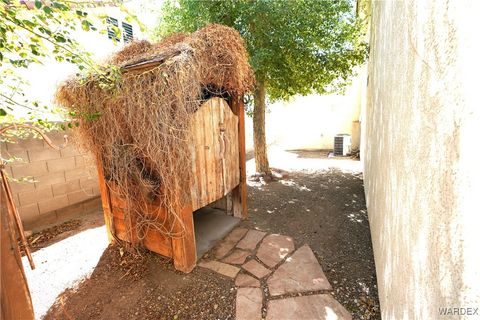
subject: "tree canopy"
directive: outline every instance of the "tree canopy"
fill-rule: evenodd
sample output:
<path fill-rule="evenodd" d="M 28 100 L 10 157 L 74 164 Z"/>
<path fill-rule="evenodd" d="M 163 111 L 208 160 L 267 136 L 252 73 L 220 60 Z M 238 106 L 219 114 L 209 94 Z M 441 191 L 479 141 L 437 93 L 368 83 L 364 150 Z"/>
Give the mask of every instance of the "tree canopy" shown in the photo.
<path fill-rule="evenodd" d="M 184 0 L 166 0 L 162 9 L 162 15 L 156 33 L 160 38 L 175 32 L 191 32 L 209 23 L 217 23 L 229 26 L 238 30 L 245 40 L 250 57 L 250 62 L 255 72 L 256 84 L 253 113 L 255 160 L 257 172 L 269 174 L 269 168 L 265 130 L 265 113 L 267 97 L 271 100 L 286 99 L 297 94 L 304 95 L 315 93 L 322 94 L 336 92 L 344 88 L 354 71 L 354 67 L 364 62 L 368 48 L 363 41 L 363 29 L 354 9 L 354 0 L 293 0 L 234 0 L 212 1 Z"/>
<path fill-rule="evenodd" d="M 244 37 L 252 66 L 258 82 L 265 83 L 267 93 L 270 99 L 286 99 L 297 94 L 305 95 L 314 92 L 322 94 L 336 91 L 346 84 L 356 65 L 363 63 L 366 56 L 366 44 L 361 42 L 362 34 L 361 22 L 357 20 L 353 2 L 348 0 L 329 1 L 311 0 L 280 1 L 276 0 L 234 0 L 212 1 L 182 0 L 167 0 L 164 5 L 160 22 L 157 31 L 157 36 L 165 36 L 174 32 L 193 31 L 209 23 L 218 23 L 233 27 Z"/>

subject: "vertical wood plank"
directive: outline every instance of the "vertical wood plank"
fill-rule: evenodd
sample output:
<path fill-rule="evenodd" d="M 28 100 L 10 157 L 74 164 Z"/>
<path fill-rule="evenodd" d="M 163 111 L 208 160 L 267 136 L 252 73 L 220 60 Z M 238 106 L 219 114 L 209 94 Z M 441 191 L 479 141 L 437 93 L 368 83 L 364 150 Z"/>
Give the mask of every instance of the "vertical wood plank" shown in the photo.
<path fill-rule="evenodd" d="M 194 207 L 196 207 L 198 200 L 199 195 L 198 194 L 199 184 L 198 186 L 199 179 L 196 177 L 199 175 L 198 170 L 199 172 L 198 164 L 199 160 L 197 158 L 196 145 L 194 141 L 196 141 L 191 137 L 192 141 L 189 146 L 190 150 L 191 160 L 192 173 L 190 183 L 190 190 L 192 205 Z"/>
<path fill-rule="evenodd" d="M 245 137 L 245 115 L 244 110 L 243 95 L 235 95 L 232 100 L 232 104 L 234 113 L 238 116 L 238 141 L 239 159 L 239 163 L 240 181 L 238 186 L 232 190 L 232 204 L 234 216 L 244 219 L 248 218 L 247 203 L 246 169 Z"/>
<path fill-rule="evenodd" d="M 216 171 L 217 182 L 216 180 L 217 187 L 216 190 L 216 195 L 225 194 L 225 190 L 227 189 L 226 181 L 227 177 L 227 173 L 226 162 L 228 157 L 227 153 L 228 147 L 226 140 L 227 125 L 225 118 L 225 110 L 224 105 L 220 103 L 219 99 L 216 104 L 216 108 L 218 115 L 218 134 L 217 138 L 218 140 L 218 168 Z"/>
<path fill-rule="evenodd" d="M 175 269 L 183 272 L 188 273 L 195 267 L 197 258 L 193 219 L 193 213 L 191 204 L 189 204 L 178 210 L 179 219 L 182 221 L 185 229 L 184 237 L 172 238 L 172 255 Z M 174 227 L 174 232 L 178 232 L 182 231 L 182 226 L 177 222 Z"/>
<path fill-rule="evenodd" d="M 197 209 L 205 195 L 205 181 L 203 177 L 204 170 L 204 165 L 205 161 L 203 149 L 204 148 L 203 127 L 199 125 L 199 119 L 195 114 L 193 128 L 193 135 L 195 150 L 196 156 L 195 154 L 196 162 L 195 164 L 196 168 L 196 175 L 191 178 L 197 181 L 197 189 L 194 191 L 196 195 L 195 200 L 197 201 L 192 205 L 196 205 Z"/>
<path fill-rule="evenodd" d="M 27 281 L 25 276 L 17 241 L 15 235 L 15 230 L 13 222 L 9 216 L 8 211 L 5 205 L 6 201 L 3 184 L 0 191 L 1 195 L 1 218 L 0 222 L 1 246 L 1 265 L 0 280 L 1 284 L 0 319 L 10 320 L 23 319 L 27 320 L 34 319 L 34 313 Z"/>
<path fill-rule="evenodd" d="M 223 110 L 225 111 L 228 116 L 225 117 L 225 123 L 226 131 L 224 136 L 225 140 L 225 158 L 226 156 L 225 165 L 225 183 L 226 187 L 223 194 L 224 195 L 228 194 L 231 190 L 239 184 L 240 179 L 239 168 L 238 129 L 238 117 L 234 115 L 230 108 L 227 104 Z"/>
<path fill-rule="evenodd" d="M 204 121 L 203 117 L 195 117 L 196 119 L 195 126 L 196 134 L 199 134 L 196 138 L 198 142 L 197 141 L 197 146 L 199 162 L 199 169 L 197 176 L 200 182 L 199 199 L 199 207 L 203 198 L 204 200 L 208 196 L 208 192 L 207 188 L 208 186 L 208 182 L 205 177 L 206 165 L 207 160 L 205 157 L 205 147 L 206 143 L 205 132 L 205 128 L 203 122 Z"/>
<path fill-rule="evenodd" d="M 107 234 L 109 242 L 112 243 L 115 239 L 112 208 L 111 204 L 110 193 L 104 177 L 103 165 L 101 159 L 97 158 L 97 167 L 99 184 L 99 188 L 102 202 L 102 206 L 104 215 L 105 225 L 107 230 Z"/>
<path fill-rule="evenodd" d="M 192 197 L 192 204 L 193 210 L 200 208 L 223 197 L 239 184 L 238 143 L 238 118 L 233 112 L 225 100 L 218 98 L 212 98 L 203 104 L 195 113 L 193 117 L 191 131 L 191 140 L 192 164 L 192 179 L 190 189 Z"/>
<path fill-rule="evenodd" d="M 219 147 L 219 143 L 218 114 L 218 100 L 214 99 L 216 100 L 211 100 L 211 111 L 208 116 L 207 127 L 205 127 L 206 131 L 206 135 L 209 139 L 208 140 L 209 151 L 207 157 L 207 167 L 208 167 L 206 176 L 208 180 L 208 203 L 213 202 L 216 197 L 217 188 L 218 180 L 217 172 L 217 168 L 220 169 L 219 162 L 220 161 L 219 156 L 220 152 Z"/>

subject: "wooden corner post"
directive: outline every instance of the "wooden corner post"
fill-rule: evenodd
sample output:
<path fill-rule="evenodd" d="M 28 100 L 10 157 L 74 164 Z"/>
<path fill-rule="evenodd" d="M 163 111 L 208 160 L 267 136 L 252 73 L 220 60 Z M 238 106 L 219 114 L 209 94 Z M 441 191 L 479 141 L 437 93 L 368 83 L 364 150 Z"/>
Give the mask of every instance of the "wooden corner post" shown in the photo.
<path fill-rule="evenodd" d="M 113 215 L 111 204 L 110 193 L 108 189 L 103 170 L 103 163 L 100 158 L 97 158 L 97 168 L 99 184 L 99 188 L 101 196 L 103 212 L 104 216 L 105 224 L 107 230 L 107 234 L 109 242 L 112 243 L 115 238 L 114 232 Z"/>
<path fill-rule="evenodd" d="M 247 205 L 246 167 L 246 161 L 245 138 L 245 116 L 243 95 L 236 95 L 232 97 L 232 109 L 234 114 L 238 116 L 238 132 L 239 164 L 240 178 L 239 185 L 232 190 L 233 213 L 235 217 L 239 217 L 245 220 L 248 216 Z"/>
<path fill-rule="evenodd" d="M 178 218 L 181 222 L 174 221 L 173 231 L 176 233 L 183 233 L 183 236 L 176 236 L 172 237 L 172 256 L 175 269 L 183 272 L 188 273 L 195 267 L 197 258 L 194 228 L 192 207 L 191 202 L 177 212 Z"/>

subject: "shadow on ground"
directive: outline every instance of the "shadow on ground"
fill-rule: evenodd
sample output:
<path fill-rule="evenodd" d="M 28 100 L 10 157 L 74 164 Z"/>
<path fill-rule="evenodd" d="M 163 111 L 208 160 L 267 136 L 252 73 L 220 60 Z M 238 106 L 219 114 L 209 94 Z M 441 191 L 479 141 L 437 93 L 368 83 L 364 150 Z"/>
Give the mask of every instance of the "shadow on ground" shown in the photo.
<path fill-rule="evenodd" d="M 309 152 L 301 151 L 289 152 L 272 150 L 271 166 L 291 172 L 286 179 L 267 184 L 251 183 L 248 189 L 249 220 L 242 222 L 245 226 L 254 227 L 267 232 L 287 235 L 294 238 L 296 248 L 306 243 L 312 248 L 332 285 L 334 297 L 351 312 L 354 319 L 380 319 L 374 265 L 364 194 L 360 162 L 347 159 L 327 159 L 325 152 Z M 202 268 L 197 268 L 188 275 L 175 271 L 170 261 L 152 253 L 144 252 L 142 256 L 135 256 L 122 251 L 119 247 L 109 246 L 102 254 L 90 277 L 62 293 L 48 312 L 44 319 L 233 319 L 235 315 L 235 301 L 236 289 L 232 279 L 224 277 Z M 246 164 L 250 174 L 254 165 L 251 160 Z M 72 264 L 71 268 L 79 267 Z"/>
<path fill-rule="evenodd" d="M 191 274 L 186 275 L 174 270 L 170 261 L 152 253 L 143 252 L 141 256 L 137 256 L 127 253 L 123 253 L 119 247 L 111 245 L 105 251 L 90 278 L 83 281 L 75 290 L 66 290 L 57 300 L 44 319 L 178 319 L 232 319 L 235 312 L 235 288 L 232 280 L 220 277 L 213 273 L 197 267 Z"/>
<path fill-rule="evenodd" d="M 328 152 L 322 151 L 278 151 L 277 164 L 281 169 L 295 168 L 286 179 L 266 184 L 250 183 L 248 194 L 249 219 L 245 224 L 272 233 L 284 234 L 294 238 L 298 247 L 308 243 L 315 253 L 334 289 L 334 297 L 351 312 L 355 319 L 380 319 L 379 306 L 372 246 L 364 194 L 363 180 L 358 161 L 347 158 L 327 158 Z"/>

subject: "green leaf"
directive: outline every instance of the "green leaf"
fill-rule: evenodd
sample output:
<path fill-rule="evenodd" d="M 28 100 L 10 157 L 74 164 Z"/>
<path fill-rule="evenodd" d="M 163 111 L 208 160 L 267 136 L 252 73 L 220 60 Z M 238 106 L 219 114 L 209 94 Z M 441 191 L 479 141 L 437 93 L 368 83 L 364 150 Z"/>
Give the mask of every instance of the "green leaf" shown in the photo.
<path fill-rule="evenodd" d="M 7 112 L 2 108 L 0 108 L 0 116 L 6 116 L 7 114 Z"/>
<path fill-rule="evenodd" d="M 65 37 L 61 35 L 57 34 L 55 35 L 54 36 L 55 41 L 56 41 L 60 43 L 65 43 L 66 41 Z"/>
<path fill-rule="evenodd" d="M 32 22 L 32 21 L 25 19 L 20 22 L 27 26 L 31 28 L 35 27 L 35 23 Z"/>
<path fill-rule="evenodd" d="M 70 10 L 69 9 L 69 7 L 67 5 L 57 2 L 53 2 L 52 5 L 54 8 L 64 11 Z"/>
<path fill-rule="evenodd" d="M 43 9 L 44 12 L 48 14 L 51 14 L 52 13 L 52 9 L 49 7 L 48 6 L 44 6 Z"/>
<path fill-rule="evenodd" d="M 35 0 L 35 6 L 38 10 L 39 9 L 42 7 L 42 2 L 39 0 Z"/>
<path fill-rule="evenodd" d="M 82 29 L 85 31 L 89 31 L 90 29 L 90 23 L 86 20 L 82 20 L 81 26 L 82 24 Z"/>

